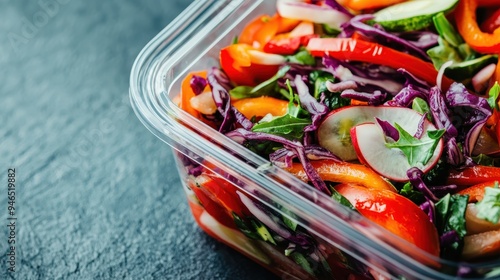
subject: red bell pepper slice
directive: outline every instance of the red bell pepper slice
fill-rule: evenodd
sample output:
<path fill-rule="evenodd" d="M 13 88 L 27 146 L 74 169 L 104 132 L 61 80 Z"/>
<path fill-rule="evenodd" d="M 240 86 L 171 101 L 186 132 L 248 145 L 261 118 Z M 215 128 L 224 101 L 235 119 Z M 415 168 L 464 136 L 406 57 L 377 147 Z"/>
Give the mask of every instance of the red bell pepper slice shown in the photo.
<path fill-rule="evenodd" d="M 500 33 L 497 32 L 493 33 L 486 33 L 481 30 L 478 24 L 476 16 L 476 12 L 478 5 L 478 0 L 460 0 L 455 11 L 455 16 L 457 28 L 459 32 L 467 43 L 469 45 L 475 50 L 481 53 L 500 53 Z"/>
<path fill-rule="evenodd" d="M 484 21 L 481 25 L 481 29 L 485 32 L 489 33 L 493 33 L 495 30 L 496 29 L 500 27 L 500 8 L 499 8 Z"/>
<path fill-rule="evenodd" d="M 468 202 L 470 203 L 474 203 L 482 200 L 484 196 L 486 187 L 494 187 L 496 181 L 486 181 L 486 182 L 474 185 L 462 190 L 458 192 L 458 194 L 463 195 L 469 195 L 469 198 Z"/>
<path fill-rule="evenodd" d="M 455 184 L 461 186 L 468 186 L 494 181 L 500 181 L 500 168 L 488 166 L 476 165 L 477 166 L 470 167 L 460 170 L 452 170 L 449 175 L 447 183 L 450 184 Z"/>
<path fill-rule="evenodd" d="M 436 79 L 439 73 L 432 64 L 413 56 L 390 48 L 379 44 L 351 38 L 314 38 L 309 41 L 307 48 L 313 56 L 321 57 L 325 55 L 328 55 L 337 59 L 357 61 L 382 65 L 391 67 L 395 69 L 404 68 L 416 76 L 432 84 L 436 84 Z M 443 90 L 448 88 L 453 83 L 450 79 L 443 77 L 442 83 Z"/>

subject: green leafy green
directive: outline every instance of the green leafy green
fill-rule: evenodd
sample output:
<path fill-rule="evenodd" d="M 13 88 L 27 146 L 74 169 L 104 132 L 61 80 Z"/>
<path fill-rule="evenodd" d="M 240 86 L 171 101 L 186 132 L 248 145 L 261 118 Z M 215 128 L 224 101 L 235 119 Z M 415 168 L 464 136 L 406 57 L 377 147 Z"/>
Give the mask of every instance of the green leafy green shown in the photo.
<path fill-rule="evenodd" d="M 429 136 L 429 139 L 419 139 L 414 137 L 402 128 L 399 124 L 395 123 L 395 127 L 398 131 L 400 136 L 398 141 L 393 143 L 385 143 L 386 147 L 391 148 L 397 148 L 401 150 L 406 156 L 410 165 L 411 166 L 415 166 L 419 163 L 425 165 L 430 160 L 433 155 L 438 143 L 440 138 L 444 135 L 445 130 L 443 129 L 439 130 L 427 131 L 427 135 Z"/>
<path fill-rule="evenodd" d="M 304 133 L 304 128 L 312 123 L 310 119 L 297 118 L 287 114 L 286 115 L 274 118 L 270 121 L 266 122 L 260 122 L 254 125 L 251 131 L 258 132 L 262 132 L 270 134 L 277 135 L 284 137 L 291 140 L 299 140 L 303 137 Z"/>
<path fill-rule="evenodd" d="M 305 257 L 305 256 L 298 252 L 294 252 L 290 254 L 290 256 L 295 262 L 296 263 L 306 271 L 312 275 L 314 275 L 314 271 L 308 261 Z"/>
<path fill-rule="evenodd" d="M 315 66 L 316 62 L 315 58 L 311 55 L 309 51 L 303 47 L 301 47 L 298 52 L 293 55 L 287 56 L 285 57 L 288 62 L 306 65 Z"/>
<path fill-rule="evenodd" d="M 496 110 L 500 110 L 497 101 L 500 94 L 500 86 L 497 80 L 494 85 L 490 90 L 488 96 L 488 102 L 491 108 Z"/>
<path fill-rule="evenodd" d="M 472 158 L 473 160 L 476 164 L 485 166 L 489 166 L 500 167 L 500 159 L 498 158 L 494 158 L 484 154 L 480 154 Z"/>
<path fill-rule="evenodd" d="M 432 115 L 430 112 L 430 108 L 427 102 L 423 99 L 419 97 L 417 97 L 413 100 L 412 105 L 412 109 L 420 113 L 420 114 L 424 114 L 427 113 L 426 117 L 427 117 L 428 120 L 432 122 Z"/>
<path fill-rule="evenodd" d="M 240 99 L 245 98 L 257 97 L 265 95 L 272 95 L 276 91 L 275 89 L 277 84 L 277 80 L 285 76 L 291 66 L 283 66 L 274 76 L 267 80 L 254 87 L 246 86 L 238 86 L 230 90 L 229 92 L 232 98 Z"/>
<path fill-rule="evenodd" d="M 352 210 L 357 211 L 353 205 L 343 196 L 332 187 L 330 187 L 330 190 L 332 194 L 331 197 L 334 201 L 336 201 Z"/>
<path fill-rule="evenodd" d="M 232 213 L 235 224 L 240 231 L 248 237 L 252 239 L 260 239 L 258 234 L 255 231 L 255 229 L 247 225 L 247 223 L 240 217 L 237 214 L 233 213 Z"/>
<path fill-rule="evenodd" d="M 467 234 L 466 228 L 465 213 L 468 202 L 468 195 L 453 195 L 447 194 L 435 204 L 436 214 L 436 222 L 435 222 L 439 235 L 452 231 L 454 231 L 458 234 L 459 240 L 441 249 L 441 253 L 442 257 L 450 259 L 457 259 L 461 254 L 463 246 L 463 237 Z"/>
<path fill-rule="evenodd" d="M 414 189 L 413 185 L 409 182 L 408 182 L 403 185 L 403 186 L 399 191 L 400 194 L 406 197 L 412 201 L 417 204 L 420 204 L 424 202 L 425 200 L 424 195 L 419 191 Z"/>
<path fill-rule="evenodd" d="M 485 220 L 490 222 L 494 224 L 498 223 L 500 219 L 500 189 L 496 181 L 494 187 L 486 187 L 484 196 L 482 200 L 476 203 L 476 207 L 478 211 L 477 217 Z"/>

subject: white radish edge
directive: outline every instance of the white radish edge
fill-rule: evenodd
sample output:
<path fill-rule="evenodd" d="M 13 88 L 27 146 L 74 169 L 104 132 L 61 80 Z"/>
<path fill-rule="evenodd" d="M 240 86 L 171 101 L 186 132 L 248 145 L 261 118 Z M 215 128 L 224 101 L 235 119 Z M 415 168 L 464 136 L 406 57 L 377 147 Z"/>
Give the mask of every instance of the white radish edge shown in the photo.
<path fill-rule="evenodd" d="M 493 75 L 494 74 L 496 69 L 496 65 L 494 64 L 489 64 L 478 72 L 472 79 L 472 84 L 475 91 L 479 93 L 480 92 L 486 88 L 489 80 Z"/>
<path fill-rule="evenodd" d="M 284 17 L 294 19 L 309 21 L 317 23 L 326 24 L 330 25 L 336 28 L 340 28 L 341 24 L 350 20 L 349 16 L 334 9 L 329 7 L 323 7 L 311 4 L 309 4 L 299 0 L 278 0 L 277 5 L 277 9 L 279 14 Z"/>

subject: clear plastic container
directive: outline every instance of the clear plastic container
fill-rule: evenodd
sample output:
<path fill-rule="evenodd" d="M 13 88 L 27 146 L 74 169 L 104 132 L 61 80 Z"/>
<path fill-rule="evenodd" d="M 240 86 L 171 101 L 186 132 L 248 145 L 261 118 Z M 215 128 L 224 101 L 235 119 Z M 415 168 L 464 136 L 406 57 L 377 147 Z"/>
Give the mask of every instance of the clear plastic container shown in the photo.
<path fill-rule="evenodd" d="M 252 0 L 200 0 L 194 2 L 144 48 L 135 61 L 131 74 L 130 97 L 135 112 L 143 124 L 154 134 L 174 149 L 179 174 L 184 187 L 188 203 L 199 226 L 210 235 L 237 250 L 284 279 L 455 279 L 460 278 L 483 279 L 499 279 L 500 262 L 496 261 L 477 263 L 456 263 L 434 258 L 409 243 L 343 206 L 284 171 L 272 166 L 265 160 L 227 138 L 177 107 L 173 100 L 180 91 L 182 78 L 191 71 L 204 70 L 218 65 L 219 50 L 230 42 L 249 21 L 259 14 L 274 14 L 276 1 Z M 202 177 L 194 175 L 201 167 L 205 171 Z M 252 227 L 255 232 L 245 231 L 245 227 Z M 227 197 L 233 198 L 235 203 L 228 203 Z"/>

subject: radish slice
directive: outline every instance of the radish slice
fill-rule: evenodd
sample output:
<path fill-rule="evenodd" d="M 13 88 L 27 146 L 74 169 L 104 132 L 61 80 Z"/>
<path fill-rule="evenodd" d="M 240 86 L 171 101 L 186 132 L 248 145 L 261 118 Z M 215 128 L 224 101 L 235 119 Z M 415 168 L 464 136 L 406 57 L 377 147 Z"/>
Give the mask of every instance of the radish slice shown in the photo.
<path fill-rule="evenodd" d="M 326 116 L 318 127 L 317 136 L 320 146 L 324 147 L 345 161 L 357 160 L 357 156 L 351 141 L 350 131 L 352 127 L 359 124 L 368 122 L 375 123 L 375 117 L 388 122 L 392 124 L 397 123 L 413 136 L 423 116 L 410 108 L 382 106 L 351 106 L 341 108 L 330 113 Z M 431 123 L 426 120 L 424 130 L 430 127 Z"/>
<path fill-rule="evenodd" d="M 312 4 L 309 4 L 299 0 L 278 0 L 277 4 L 277 8 L 278 12 L 282 17 L 307 21 L 324 24 L 328 24 L 330 26 L 334 28 L 340 29 L 341 24 L 349 21 L 350 17 L 347 15 L 338 11 L 327 6 L 320 6 Z"/>
<path fill-rule="evenodd" d="M 374 171 L 387 178 L 401 182 L 408 181 L 407 171 L 412 167 L 408 162 L 407 156 L 398 149 L 393 149 L 385 147 L 385 136 L 381 128 L 376 123 L 366 123 L 354 127 L 351 131 L 351 136 L 353 144 L 360 161 L 371 167 Z M 435 150 L 433 155 L 426 165 L 418 164 L 417 167 L 425 173 L 437 164 L 443 149 L 443 141 L 440 139 L 438 146 Z M 421 139 L 424 140 L 430 139 L 428 135 L 424 134 Z"/>

